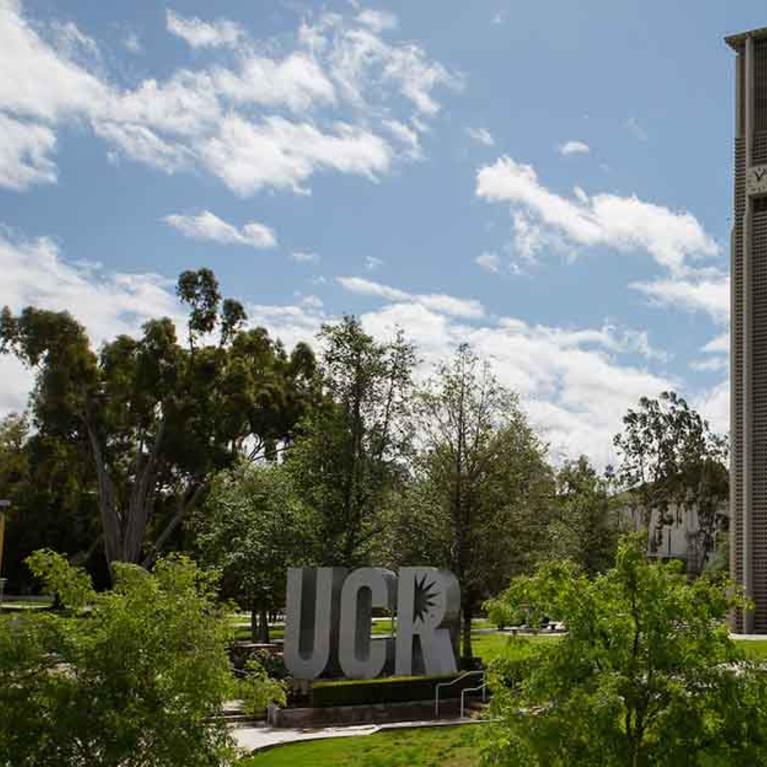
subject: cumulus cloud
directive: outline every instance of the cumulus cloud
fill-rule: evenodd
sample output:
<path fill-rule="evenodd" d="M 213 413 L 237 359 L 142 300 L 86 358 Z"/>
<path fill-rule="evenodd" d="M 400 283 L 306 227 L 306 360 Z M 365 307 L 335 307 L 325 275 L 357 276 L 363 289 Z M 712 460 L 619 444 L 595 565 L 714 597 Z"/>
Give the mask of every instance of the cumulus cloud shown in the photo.
<path fill-rule="evenodd" d="M 606 193 L 590 196 L 577 187 L 572 199 L 551 191 L 540 182 L 532 166 L 518 163 L 506 155 L 491 165 L 482 166 L 477 174 L 476 195 L 484 200 L 509 204 L 513 212 L 525 214 L 528 227 L 535 227 L 539 237 L 550 234 L 573 246 L 606 246 L 621 252 L 645 251 L 658 263 L 676 274 L 683 272 L 689 259 L 718 255 L 719 248 L 691 212 L 674 212 L 667 207 L 643 201 L 634 196 L 623 197 Z"/>
<path fill-rule="evenodd" d="M 357 277 L 340 277 L 336 280 L 348 291 L 360 294 L 381 298 L 387 301 L 410 302 L 419 304 L 436 312 L 466 319 L 477 319 L 484 316 L 484 309 L 478 301 L 471 299 L 462 299 L 443 294 L 417 294 L 408 292 L 363 278 Z"/>
<path fill-rule="evenodd" d="M 264 224 L 257 222 L 250 222 L 239 228 L 223 220 L 208 210 L 204 210 L 198 214 L 194 215 L 171 214 L 164 217 L 164 221 L 187 237 L 202 241 L 208 241 L 231 245 L 243 245 L 258 249 L 276 248 L 277 240 L 274 231 Z"/>
<path fill-rule="evenodd" d="M 646 295 L 654 303 L 660 306 L 681 309 L 693 312 L 703 312 L 719 323 L 725 323 L 729 320 L 730 300 L 729 276 L 722 274 L 713 276 L 708 274 L 699 275 L 693 270 L 685 276 L 673 279 L 663 279 L 647 282 L 633 282 L 630 286 Z"/>
<path fill-rule="evenodd" d="M 319 254 L 309 251 L 293 251 L 291 254 L 291 259 L 299 263 L 318 263 L 320 259 Z"/>
<path fill-rule="evenodd" d="M 241 26 L 224 18 L 213 22 L 206 22 L 196 17 L 184 17 L 169 9 L 166 15 L 166 23 L 168 31 L 182 39 L 193 48 L 204 47 L 235 47 L 244 36 L 244 31 Z"/>
<path fill-rule="evenodd" d="M 489 147 L 495 144 L 494 136 L 485 128 L 475 128 L 467 127 L 465 130 L 467 135 L 476 143 Z"/>
<path fill-rule="evenodd" d="M 385 30 L 394 29 L 397 25 L 397 18 L 395 14 L 386 11 L 371 9 L 365 9 L 357 15 L 357 21 L 373 30 L 375 32 L 379 33 Z"/>
<path fill-rule="evenodd" d="M 358 175 L 374 181 L 389 171 L 396 160 L 411 161 L 422 156 L 420 138 L 439 109 L 438 90 L 459 86 L 461 78 L 430 57 L 419 44 L 381 38 L 381 33 L 392 30 L 391 18 L 381 11 L 360 12 L 356 18 L 335 14 L 309 15 L 291 38 L 252 40 L 242 27 L 226 19 L 206 21 L 167 11 L 167 29 L 194 47 L 237 47 L 234 54 L 213 51 L 200 68 L 179 67 L 162 79 L 149 77 L 130 87 L 117 87 L 101 69 L 80 63 L 84 56 L 99 57 L 98 46 L 71 22 L 30 24 L 22 15 L 20 3 L 0 2 L 0 137 L 7 137 L 0 158 L 0 185 L 20 190 L 34 183 L 53 183 L 57 178 L 52 158 L 57 130 L 75 121 L 87 124 L 110 146 L 110 157 L 124 157 L 170 173 L 195 169 L 207 170 L 241 196 L 269 187 L 307 193 L 309 179 L 319 170 Z"/>
<path fill-rule="evenodd" d="M 584 142 L 577 140 L 569 140 L 558 146 L 559 153 L 565 156 L 580 154 L 586 154 L 590 153 L 590 146 Z"/>
<path fill-rule="evenodd" d="M 43 124 L 22 122 L 0 113 L 0 186 L 16 190 L 23 190 L 34 184 L 53 183 L 57 180 L 56 166 L 48 155 L 55 149 L 56 137 L 52 130 Z"/>
<path fill-rule="evenodd" d="M 500 257 L 496 253 L 488 252 L 484 252 L 474 259 L 475 263 L 479 265 L 483 270 L 493 273 L 497 273 L 500 271 L 501 263 Z"/>
<path fill-rule="evenodd" d="M 222 122 L 218 135 L 207 140 L 201 147 L 202 159 L 209 171 L 218 176 L 234 191 L 242 195 L 248 195 L 266 186 L 291 189 L 297 192 L 306 192 L 305 181 L 318 170 L 332 169 L 337 171 L 365 176 L 372 179 L 388 170 L 392 159 L 391 147 L 375 134 L 362 128 L 346 124 L 338 124 L 332 133 L 323 133 L 312 124 L 292 122 L 281 117 L 269 117 L 260 123 L 253 123 L 234 115 L 228 115 Z"/>

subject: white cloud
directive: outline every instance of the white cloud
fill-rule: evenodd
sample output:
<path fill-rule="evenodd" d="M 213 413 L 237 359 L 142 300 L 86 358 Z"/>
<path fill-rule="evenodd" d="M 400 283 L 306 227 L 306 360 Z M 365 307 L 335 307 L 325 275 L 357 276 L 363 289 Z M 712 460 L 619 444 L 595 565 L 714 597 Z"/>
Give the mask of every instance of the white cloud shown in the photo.
<path fill-rule="evenodd" d="M 485 128 L 475 128 L 467 127 L 465 130 L 468 136 L 477 143 L 489 147 L 495 144 L 494 136 Z"/>
<path fill-rule="evenodd" d="M 323 133 L 309 123 L 295 123 L 280 117 L 269 117 L 259 124 L 248 122 L 235 115 L 228 115 L 223 121 L 218 135 L 206 141 L 202 149 L 203 160 L 210 171 L 221 178 L 235 192 L 245 195 L 255 192 L 267 185 L 305 192 L 304 182 L 317 170 L 330 169 L 375 178 L 376 174 L 388 170 L 392 157 L 389 145 L 373 133 L 347 124 L 337 124 L 333 133 Z"/>
<path fill-rule="evenodd" d="M 570 140 L 558 146 L 559 153 L 565 156 L 580 154 L 586 154 L 590 153 L 590 146 L 584 142 L 577 140 Z"/>
<path fill-rule="evenodd" d="M 483 270 L 493 273 L 498 273 L 500 270 L 501 261 L 497 253 L 485 252 L 475 258 L 474 260 Z"/>
<path fill-rule="evenodd" d="M 5 115 L 0 112 L 0 186 L 16 190 L 23 190 L 34 184 L 53 183 L 57 180 L 56 166 L 48 156 L 55 149 L 56 137 L 52 130 L 43 124 L 21 122 Z"/>
<path fill-rule="evenodd" d="M 414 294 L 360 277 L 340 277 L 336 280 L 348 291 L 364 295 L 374 296 L 388 301 L 411 302 L 419 304 L 433 311 L 447 315 L 469 319 L 477 319 L 484 316 L 484 309 L 478 301 L 471 299 L 462 299 L 443 294 Z"/>
<path fill-rule="evenodd" d="M 357 14 L 357 21 L 373 30 L 377 33 L 387 30 L 394 29 L 397 25 L 397 16 L 391 12 L 371 9 L 366 9 Z"/>
<path fill-rule="evenodd" d="M 166 23 L 169 32 L 181 38 L 192 47 L 235 47 L 245 33 L 241 26 L 229 20 L 221 19 L 214 22 L 206 22 L 196 17 L 183 17 L 171 10 L 167 10 Z"/>
<path fill-rule="evenodd" d="M 527 228 L 534 227 L 541 233 L 559 237 L 572 246 L 607 246 L 623 252 L 644 251 L 674 274 L 683 273 L 688 259 L 718 255 L 718 246 L 690 212 L 675 212 L 666 207 L 642 201 L 635 196 L 625 197 L 605 193 L 589 196 L 578 188 L 574 199 L 553 192 L 541 184 L 534 169 L 504 156 L 491 165 L 482 166 L 477 175 L 476 195 L 490 202 L 504 202 L 510 204 L 514 213 L 524 213 Z"/>
<path fill-rule="evenodd" d="M 377 257 L 371 256 L 366 256 L 364 260 L 365 268 L 369 271 L 374 271 L 384 264 L 383 260 Z"/>
<path fill-rule="evenodd" d="M 300 38 L 313 53 L 324 57 L 328 71 L 345 99 L 361 107 L 366 105 L 368 91 L 380 93 L 390 87 L 411 102 L 420 115 L 433 116 L 439 111 L 440 105 L 433 94 L 438 87 L 461 88 L 463 82 L 462 77 L 451 72 L 439 62 L 429 59 L 422 47 L 416 43 L 387 43 L 369 25 L 349 26 L 339 14 L 325 14 L 315 23 L 307 23 L 302 26 Z"/>
<path fill-rule="evenodd" d="M 529 324 L 516 318 L 484 319 L 475 302 L 432 294 L 414 294 L 357 278 L 342 278 L 341 284 L 348 289 L 385 299 L 387 305 L 361 315 L 365 328 L 382 339 L 400 326 L 416 344 L 423 361 L 419 376 L 426 374 L 434 363 L 448 356 L 462 340 L 471 343 L 480 355 L 490 360 L 501 382 L 517 390 L 532 421 L 550 444 L 554 459 L 586 453 L 601 466 L 612 460 L 611 436 L 621 428 L 620 416 L 642 396 L 679 386 L 677 380 L 627 363 L 621 355 L 639 353 L 647 340 L 641 334 L 612 327 L 567 329 Z M 109 272 L 99 266 L 66 262 L 53 242 L 47 238 L 25 241 L 0 233 L 0 268 L 5 276 L 0 286 L 0 304 L 9 304 L 14 312 L 29 304 L 51 309 L 72 311 L 86 327 L 96 345 L 121 333 L 135 334 L 146 319 L 166 315 L 183 325 L 183 313 L 174 295 L 172 282 L 156 275 Z M 252 324 L 265 326 L 290 347 L 300 340 L 311 342 L 322 323 L 331 319 L 316 296 L 300 296 L 296 305 L 276 306 L 253 304 L 246 306 Z M 22 408 L 31 384 L 30 374 L 8 357 L 0 359 L 0 410 Z M 727 386 L 726 381 L 692 400 L 709 417 L 716 428 L 727 427 Z M 466 318 L 478 320 L 467 325 Z"/>
<path fill-rule="evenodd" d="M 720 354 L 729 354 L 730 348 L 730 335 L 728 331 L 727 333 L 723 333 L 717 336 L 710 341 L 703 347 L 702 351 L 709 353 Z"/>
<path fill-rule="evenodd" d="M 215 59 L 198 69 L 178 68 L 162 80 L 149 77 L 128 88 L 118 88 L 104 72 L 98 46 L 71 22 L 30 24 L 22 17 L 19 3 L 0 1 L 0 115 L 30 127 L 23 150 L 7 144 L 3 166 L 15 169 L 3 183 L 17 187 L 56 180 L 51 157 L 56 130 L 77 121 L 91 125 L 98 136 L 111 145 L 109 159 L 123 156 L 170 173 L 201 168 L 212 173 L 239 194 L 248 195 L 268 186 L 306 193 L 308 179 L 319 170 L 358 175 L 374 180 L 388 172 L 397 159 L 412 161 L 421 157 L 420 136 L 428 130 L 426 119 L 438 113 L 437 90 L 460 85 L 460 78 L 432 59 L 415 42 L 383 41 L 376 31 L 391 26 L 385 13 L 363 11 L 358 20 L 329 13 L 301 25 L 292 44 L 288 35 L 254 42 L 239 25 L 225 19 L 209 22 L 168 11 L 168 29 L 197 47 L 236 46 L 236 53 L 211 53 Z M 101 62 L 94 68 L 78 62 L 85 57 Z M 299 117 L 290 120 L 274 111 L 289 110 Z M 44 39 L 35 29 L 49 32 Z"/>
<path fill-rule="evenodd" d="M 652 302 L 660 306 L 681 309 L 692 312 L 705 312 L 716 322 L 725 323 L 729 320 L 730 300 L 730 292 L 729 279 L 727 275 L 710 276 L 706 271 L 703 276 L 691 269 L 685 276 L 671 279 L 661 279 L 649 282 L 631 282 L 631 287 L 641 292 L 650 298 Z"/>
<path fill-rule="evenodd" d="M 243 60 L 237 72 L 221 67 L 215 68 L 212 73 L 213 83 L 218 93 L 240 104 L 260 104 L 270 106 L 286 106 L 295 111 L 303 111 L 316 104 L 333 104 L 336 99 L 335 88 L 315 59 L 304 52 L 295 52 L 280 61 L 261 56 L 250 55 Z"/>
<path fill-rule="evenodd" d="M 130 52 L 134 54 L 138 54 L 142 52 L 142 47 L 141 42 L 136 32 L 130 31 L 125 36 L 122 41 L 125 48 Z"/>
<path fill-rule="evenodd" d="M 14 238 L 6 232 L 0 232 L 0 267 L 3 277 L 0 287 L 0 304 L 10 306 L 15 312 L 28 305 L 59 311 L 70 311 L 88 330 L 96 345 L 121 333 L 135 332 L 146 319 L 163 315 L 177 317 L 182 314 L 173 294 L 172 283 L 156 274 L 133 274 L 117 272 L 107 272 L 95 264 L 74 264 L 63 259 L 56 244 L 48 238 L 25 240 Z"/>
<path fill-rule="evenodd" d="M 204 241 L 209 241 L 225 244 L 243 245 L 259 249 L 274 248 L 277 244 L 277 240 L 273 230 L 259 222 L 249 222 L 240 229 L 228 223 L 206 209 L 196 215 L 187 215 L 173 214 L 165 216 L 163 220 L 189 238 Z"/>
<path fill-rule="evenodd" d="M 319 254 L 309 251 L 293 251 L 291 254 L 291 258 L 298 263 L 318 263 L 320 259 Z"/>
<path fill-rule="evenodd" d="M 182 145 L 165 141 L 150 129 L 142 125 L 127 123 L 122 124 L 113 122 L 96 122 L 93 127 L 96 135 L 108 141 L 115 146 L 128 157 L 136 161 L 145 163 L 168 173 L 172 173 L 188 166 L 192 160 L 192 156 L 188 149 Z"/>

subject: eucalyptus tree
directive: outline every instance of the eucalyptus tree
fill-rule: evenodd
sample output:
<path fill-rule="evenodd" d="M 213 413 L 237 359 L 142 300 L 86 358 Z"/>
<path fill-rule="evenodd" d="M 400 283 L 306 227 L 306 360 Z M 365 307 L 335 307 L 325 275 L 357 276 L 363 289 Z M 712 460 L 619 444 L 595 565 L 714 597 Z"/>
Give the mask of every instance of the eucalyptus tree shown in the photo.
<path fill-rule="evenodd" d="M 238 302 L 228 299 L 222 302 L 216 278 L 208 269 L 181 274 L 177 295 L 189 308 L 188 345 L 181 344 L 173 321 L 167 317 L 146 321 L 138 338 L 122 334 L 95 352 L 83 327 L 70 314 L 28 307 L 15 317 L 6 306 L 0 319 L 0 350 L 14 354 L 36 372 L 30 407 L 35 433 L 46 439 L 86 449 L 93 468 L 106 561 L 151 562 L 206 493 L 211 475 L 246 454 L 250 457 L 274 458 L 279 448 L 293 439 L 295 427 L 313 396 L 315 367 L 312 352 L 301 343 L 289 354 L 261 328 L 245 328 L 245 312 Z"/>

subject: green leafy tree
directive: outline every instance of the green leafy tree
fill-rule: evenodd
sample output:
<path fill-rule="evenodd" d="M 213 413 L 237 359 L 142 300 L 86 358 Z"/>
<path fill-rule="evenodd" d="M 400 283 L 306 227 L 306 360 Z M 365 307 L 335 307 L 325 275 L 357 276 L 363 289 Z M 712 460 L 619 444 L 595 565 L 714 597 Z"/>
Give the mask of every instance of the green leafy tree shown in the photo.
<path fill-rule="evenodd" d="M 593 574 L 604 571 L 613 563 L 620 529 L 618 513 L 610 499 L 607 479 L 599 475 L 584 455 L 577 460 L 565 462 L 557 471 L 556 480 L 555 515 L 550 525 L 548 534 L 551 558 L 569 559 L 580 565 L 586 573 Z"/>
<path fill-rule="evenodd" d="M 251 612 L 251 633 L 254 641 L 269 642 L 268 613 L 284 605 L 287 567 L 310 562 L 316 548 L 313 520 L 294 490 L 291 478 L 282 464 L 256 465 L 241 463 L 229 470 L 223 471 L 214 478 L 209 496 L 194 521 L 195 544 L 203 562 L 222 570 L 222 587 L 224 595 L 236 599 L 240 605 Z"/>
<path fill-rule="evenodd" d="M 659 544 L 663 529 L 681 515 L 695 513 L 698 519 L 698 531 L 689 542 L 688 569 L 694 573 L 700 573 L 708 557 L 714 552 L 717 533 L 725 522 L 721 509 L 729 495 L 728 447 L 726 438 L 711 431 L 708 422 L 673 391 L 661 393 L 658 399 L 641 398 L 637 410 L 630 409 L 623 418 L 624 430 L 613 438 L 620 459 L 615 477 L 619 485 L 627 491 L 629 498 L 643 516 L 645 526 L 649 528 L 654 511 L 656 515 L 650 542 L 653 549 Z"/>
<path fill-rule="evenodd" d="M 490 735 L 484 758 L 484 764 L 544 766 L 692 765 L 767 764 L 767 681 L 760 669 L 744 661 L 741 652 L 728 635 L 727 613 L 740 601 L 724 583 L 706 579 L 688 580 L 678 562 L 663 564 L 647 560 L 643 539 L 633 536 L 621 541 L 613 569 L 592 579 L 570 562 L 547 562 L 533 576 L 516 578 L 500 600 L 508 611 L 524 609 L 535 619 L 547 616 L 564 621 L 568 632 L 563 638 L 542 645 L 514 674 L 507 664 L 499 663 L 490 677 L 494 695 L 492 711 L 501 720 Z"/>
<path fill-rule="evenodd" d="M 0 642 L 0 764 L 17 767 L 75 765 L 106 767 L 173 767 L 183 765 L 211 767 L 231 763 L 232 745 L 225 725 L 216 716 L 233 685 L 227 651 L 227 623 L 221 608 L 217 606 L 213 579 L 182 556 L 160 560 L 151 574 L 135 565 L 115 563 L 115 589 L 96 594 L 87 575 L 51 551 L 40 551 L 30 557 L 29 566 L 49 590 L 58 594 L 67 612 L 29 615 L 3 619 Z"/>
<path fill-rule="evenodd" d="M 342 321 L 324 326 L 318 338 L 322 347 L 321 373 L 324 400 L 303 422 L 303 436 L 295 442 L 286 460 L 305 504 L 317 513 L 319 521 L 320 561 L 324 564 L 353 567 L 367 561 L 372 542 L 382 529 L 382 511 L 400 481 L 411 436 L 407 421 L 412 371 L 415 360 L 413 348 L 400 333 L 393 342 L 379 343 L 364 331 L 356 318 L 346 316 Z"/>
<path fill-rule="evenodd" d="M 274 458 L 278 450 L 293 438 L 293 432 L 313 395 L 314 359 L 308 347 L 299 344 L 290 355 L 261 328 L 244 329 L 244 309 L 234 300 L 221 303 L 217 284 L 210 270 L 182 273 L 177 294 L 189 307 L 189 349 L 179 344 L 173 322 L 168 317 L 147 322 L 139 339 L 123 335 L 104 345 L 97 355 L 91 348 L 85 331 L 70 315 L 28 307 L 15 317 L 6 307 L 0 319 L 0 350 L 13 354 L 35 370 L 36 382 L 31 402 L 33 425 L 41 439 L 87 452 L 93 476 L 107 561 L 151 562 L 207 492 L 210 475 L 244 456 Z M 218 327 L 218 342 L 209 343 L 209 336 Z"/>
<path fill-rule="evenodd" d="M 443 561 L 460 580 L 462 605 L 462 657 L 472 658 L 471 622 L 483 600 L 500 589 L 512 575 L 527 570 L 542 552 L 553 492 L 552 475 L 544 459 L 545 449 L 534 434 L 518 404 L 517 396 L 500 385 L 486 364 L 482 364 L 467 345 L 460 346 L 451 362 L 440 365 L 436 376 L 419 392 L 417 408 L 422 445 L 415 463 L 420 509 L 427 509 L 439 541 L 447 546 Z"/>

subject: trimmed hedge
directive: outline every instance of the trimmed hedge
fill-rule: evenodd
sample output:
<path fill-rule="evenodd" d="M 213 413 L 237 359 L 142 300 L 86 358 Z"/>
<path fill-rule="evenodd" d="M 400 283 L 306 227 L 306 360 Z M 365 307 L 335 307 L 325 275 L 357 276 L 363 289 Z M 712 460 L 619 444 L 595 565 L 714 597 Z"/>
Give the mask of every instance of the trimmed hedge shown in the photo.
<path fill-rule="evenodd" d="M 354 705 L 366 705 L 430 700 L 434 700 L 436 684 L 454 680 L 459 674 L 442 676 L 422 677 L 395 677 L 366 680 L 330 682 L 319 682 L 312 685 L 310 696 L 310 704 L 314 707 L 324 707 Z M 441 689 L 440 699 L 458 698 L 462 689 L 477 686 L 481 680 L 478 675 L 471 675 L 452 685 Z"/>

